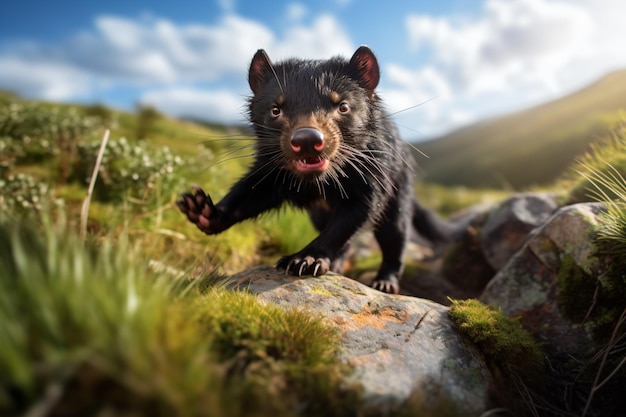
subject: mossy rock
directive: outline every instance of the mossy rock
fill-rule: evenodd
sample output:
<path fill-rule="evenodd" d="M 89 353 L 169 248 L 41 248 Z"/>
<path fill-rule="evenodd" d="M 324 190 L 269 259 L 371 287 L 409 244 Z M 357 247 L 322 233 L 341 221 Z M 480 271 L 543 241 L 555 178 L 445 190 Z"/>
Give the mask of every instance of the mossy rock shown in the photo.
<path fill-rule="evenodd" d="M 486 305 L 474 299 L 466 300 L 453 300 L 450 309 L 450 317 L 455 324 L 460 334 L 477 346 L 484 355 L 491 368 L 496 369 L 506 375 L 518 375 L 525 379 L 532 376 L 536 376 L 543 367 L 543 353 L 538 342 L 522 327 L 518 319 L 508 317 L 503 315 L 499 309 Z"/>

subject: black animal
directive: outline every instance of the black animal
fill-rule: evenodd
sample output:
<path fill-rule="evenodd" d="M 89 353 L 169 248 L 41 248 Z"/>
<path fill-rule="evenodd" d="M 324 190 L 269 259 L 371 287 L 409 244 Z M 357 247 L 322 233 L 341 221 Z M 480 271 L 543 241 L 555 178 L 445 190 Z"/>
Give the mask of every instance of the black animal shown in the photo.
<path fill-rule="evenodd" d="M 443 242 L 450 238 L 451 227 L 415 201 L 413 189 L 413 159 L 408 145 L 400 139 L 397 130 L 384 111 L 380 99 L 375 92 L 380 77 L 377 60 L 368 46 L 359 47 L 349 61 L 338 57 L 322 61 L 291 59 L 273 65 L 264 50 L 257 51 L 251 63 L 248 81 L 253 94 L 249 101 L 249 118 L 256 134 L 255 157 L 249 172 L 239 180 L 219 203 L 214 205 L 210 197 L 197 187 L 193 194 L 185 192 L 177 203 L 180 210 L 202 231 L 208 234 L 217 234 L 237 223 L 288 203 L 307 210 L 314 225 L 321 233 L 299 252 L 281 258 L 276 265 L 294 275 L 321 275 L 330 270 L 341 273 L 350 238 L 364 225 L 370 224 L 382 251 L 382 263 L 372 287 L 390 293 L 399 293 L 399 280 L 403 270 L 403 255 L 412 227 L 431 242 Z"/>

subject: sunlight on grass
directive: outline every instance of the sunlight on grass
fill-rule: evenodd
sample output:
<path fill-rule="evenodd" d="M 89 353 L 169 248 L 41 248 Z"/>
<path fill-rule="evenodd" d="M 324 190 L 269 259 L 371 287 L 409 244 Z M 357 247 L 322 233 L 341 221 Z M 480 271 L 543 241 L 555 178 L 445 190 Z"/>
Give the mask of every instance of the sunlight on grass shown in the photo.
<path fill-rule="evenodd" d="M 623 121 L 615 127 L 610 135 L 592 144 L 589 151 L 580 156 L 575 164 L 569 168 L 557 185 L 569 191 L 570 199 L 575 202 L 586 201 L 593 201 L 601 189 L 610 196 L 611 190 L 601 181 L 592 182 L 589 173 L 594 172 L 599 174 L 610 175 L 618 174 L 622 176 L 626 176 L 626 125 Z"/>
<path fill-rule="evenodd" d="M 203 291 L 202 279 L 179 278 L 149 269 L 145 258 L 122 238 L 82 246 L 78 237 L 62 224 L 48 224 L 41 232 L 15 223 L 0 222 L 0 414 L 22 414 L 37 409 L 40 415 L 51 415 L 60 410 L 74 415 L 98 413 L 155 415 L 149 410 L 162 410 L 156 415 L 295 415 L 294 403 L 304 407 L 306 415 L 335 415 L 355 404 L 341 402 L 346 394 L 340 386 L 341 377 L 347 369 L 337 359 L 338 332 L 307 312 L 263 304 L 251 295 L 215 287 Z"/>

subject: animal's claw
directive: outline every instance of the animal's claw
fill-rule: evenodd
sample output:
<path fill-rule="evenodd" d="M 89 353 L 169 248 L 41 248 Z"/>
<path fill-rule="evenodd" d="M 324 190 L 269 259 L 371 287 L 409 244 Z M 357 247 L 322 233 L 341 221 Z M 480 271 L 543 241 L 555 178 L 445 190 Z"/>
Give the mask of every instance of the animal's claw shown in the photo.
<path fill-rule="evenodd" d="M 297 254 L 296 255 L 286 256 L 280 259 L 275 267 L 282 269 L 285 269 L 286 274 L 289 274 L 300 277 L 307 275 L 311 275 L 315 277 L 322 275 L 329 271 L 330 267 L 330 259 L 325 257 L 317 258 L 313 256 L 301 256 Z"/>
<path fill-rule="evenodd" d="M 395 277 L 390 277 L 385 279 L 376 279 L 372 284 L 372 288 L 373 288 L 382 292 L 390 294 L 398 294 L 400 288 L 398 279 Z"/>
<path fill-rule="evenodd" d="M 188 220 L 197 226 L 202 232 L 209 234 L 213 234 L 217 232 L 215 226 L 216 220 L 216 210 L 211 198 L 198 186 L 193 186 L 193 193 L 183 193 L 176 204 L 180 211 L 187 216 Z"/>

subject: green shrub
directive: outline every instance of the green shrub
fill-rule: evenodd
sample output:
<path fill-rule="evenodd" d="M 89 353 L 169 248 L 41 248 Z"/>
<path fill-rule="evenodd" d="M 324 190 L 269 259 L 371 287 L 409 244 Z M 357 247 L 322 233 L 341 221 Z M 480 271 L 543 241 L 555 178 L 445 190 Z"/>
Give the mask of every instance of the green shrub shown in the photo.
<path fill-rule="evenodd" d="M 149 105 L 139 104 L 137 107 L 136 116 L 137 120 L 136 137 L 139 139 L 146 139 L 153 129 L 157 121 L 162 118 L 161 113 L 155 108 Z"/>
<path fill-rule="evenodd" d="M 175 155 L 166 146 L 155 150 L 145 142 L 132 144 L 124 138 L 108 141 L 98 175 L 95 190 L 96 197 L 104 201 L 118 201 L 128 197 L 146 200 L 152 197 L 157 189 L 163 193 L 168 193 L 179 186 L 179 178 L 175 175 L 175 171 L 184 164 L 183 159 Z M 93 171 L 100 146 L 100 142 L 92 142 L 87 144 L 79 144 L 78 149 L 78 157 L 73 167 L 74 178 L 87 185 Z"/>
<path fill-rule="evenodd" d="M 35 217 L 40 215 L 54 204 L 60 203 L 54 197 L 53 192 L 48 183 L 37 180 L 31 176 L 23 174 L 16 174 L 14 175 L 9 175 L 5 178 L 0 177 L 0 210 L 6 214 L 16 217 Z"/>
<path fill-rule="evenodd" d="M 23 155 L 23 148 L 17 144 L 10 138 L 5 137 L 0 139 L 0 178 L 4 178 L 8 176 L 9 173 L 15 165 L 17 160 Z"/>
<path fill-rule="evenodd" d="M 12 101 L 8 104 L 0 107 L 0 136 L 5 143 L 8 137 L 12 143 L 8 146 L 2 146 L 12 154 L 8 157 L 18 164 L 38 163 L 53 157 L 58 157 L 58 176 L 60 180 L 67 181 L 70 176 L 70 166 L 76 155 L 76 147 L 78 143 L 94 134 L 101 124 L 100 117 L 87 116 L 74 107 L 51 106 L 33 102 Z"/>
<path fill-rule="evenodd" d="M 0 137 L 7 137 L 21 143 L 29 160 L 46 155 L 56 155 L 60 152 L 66 150 L 70 144 L 88 136 L 102 124 L 100 118 L 86 116 L 73 107 L 47 106 L 39 103 L 15 101 L 0 107 Z"/>

